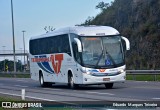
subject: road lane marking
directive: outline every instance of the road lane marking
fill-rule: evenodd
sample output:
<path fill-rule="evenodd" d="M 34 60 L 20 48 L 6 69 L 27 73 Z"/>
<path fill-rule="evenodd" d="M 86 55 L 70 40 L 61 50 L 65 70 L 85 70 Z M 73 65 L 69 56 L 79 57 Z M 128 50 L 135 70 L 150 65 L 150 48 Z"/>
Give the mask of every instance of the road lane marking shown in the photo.
<path fill-rule="evenodd" d="M 63 89 L 59 89 L 49 88 L 43 88 L 41 89 L 52 90 L 61 90 Z"/>
<path fill-rule="evenodd" d="M 16 85 L 13 86 L 20 87 L 26 87 L 27 89 L 28 86 Z"/>
<path fill-rule="evenodd" d="M 4 85 L 5 84 L 0 84 L 0 85 Z"/>
<path fill-rule="evenodd" d="M 17 96 L 21 96 L 21 95 L 8 93 L 0 92 L 0 94 L 8 95 Z"/>
<path fill-rule="evenodd" d="M 16 81 L 23 82 L 27 82 L 29 81 L 23 80 L 17 80 Z"/>
<path fill-rule="evenodd" d="M 112 95 L 112 96 L 116 94 L 106 93 L 94 92 L 86 91 L 86 93 L 96 94 L 107 95 Z"/>
<path fill-rule="evenodd" d="M 160 98 L 153 98 L 151 99 L 160 100 Z"/>
<path fill-rule="evenodd" d="M 76 103 L 72 103 L 60 101 L 49 99 L 42 98 L 29 96 L 24 96 L 27 98 L 40 100 L 45 101 L 52 101 L 65 104 L 78 105 Z M 21 95 L 17 94 L 8 93 L 0 92 L 0 94 L 8 95 L 21 97 Z"/>
<path fill-rule="evenodd" d="M 160 88 L 155 88 L 148 86 L 150 87 L 132 87 L 134 88 L 147 89 L 158 89 L 159 91 Z"/>

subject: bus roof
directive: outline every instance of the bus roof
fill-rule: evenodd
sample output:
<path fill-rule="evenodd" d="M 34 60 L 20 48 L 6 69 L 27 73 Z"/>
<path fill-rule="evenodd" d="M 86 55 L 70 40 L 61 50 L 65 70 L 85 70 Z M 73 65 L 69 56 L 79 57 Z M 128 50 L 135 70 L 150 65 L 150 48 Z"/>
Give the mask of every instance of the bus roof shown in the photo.
<path fill-rule="evenodd" d="M 72 33 L 82 36 L 101 36 L 114 35 L 118 35 L 119 33 L 117 30 L 112 27 L 108 26 L 76 26 L 74 27 L 69 27 L 58 29 L 48 33 L 37 36 L 31 38 L 31 40 L 34 39 L 42 38 L 47 37 L 59 35 L 64 34 Z"/>

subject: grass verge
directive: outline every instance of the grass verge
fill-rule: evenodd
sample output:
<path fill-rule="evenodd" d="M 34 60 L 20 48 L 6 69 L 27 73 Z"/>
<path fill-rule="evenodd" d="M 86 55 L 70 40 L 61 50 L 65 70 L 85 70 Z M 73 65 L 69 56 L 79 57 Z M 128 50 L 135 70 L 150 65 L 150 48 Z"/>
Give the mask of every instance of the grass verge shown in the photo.
<path fill-rule="evenodd" d="M 0 77 L 15 78 L 30 78 L 30 74 L 0 74 Z"/>
<path fill-rule="evenodd" d="M 142 81 L 160 81 L 160 75 L 127 75 L 127 80 L 131 80 Z"/>
<path fill-rule="evenodd" d="M 0 102 L 5 101 L 22 101 L 19 99 L 8 96 L 4 95 L 6 96 L 0 96 Z"/>

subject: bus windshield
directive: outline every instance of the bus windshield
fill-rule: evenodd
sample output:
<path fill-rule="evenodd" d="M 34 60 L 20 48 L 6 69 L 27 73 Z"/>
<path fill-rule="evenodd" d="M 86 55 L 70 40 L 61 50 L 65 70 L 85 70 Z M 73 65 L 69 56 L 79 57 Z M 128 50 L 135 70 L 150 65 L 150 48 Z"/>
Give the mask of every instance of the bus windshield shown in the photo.
<path fill-rule="evenodd" d="M 82 47 L 83 48 L 82 53 L 82 61 L 85 66 L 93 67 L 98 68 L 107 68 L 116 67 L 121 65 L 124 64 L 124 57 L 121 42 L 121 37 L 119 36 L 113 36 L 89 37 L 85 36 L 87 37 L 82 36 L 84 37 L 81 37 Z"/>

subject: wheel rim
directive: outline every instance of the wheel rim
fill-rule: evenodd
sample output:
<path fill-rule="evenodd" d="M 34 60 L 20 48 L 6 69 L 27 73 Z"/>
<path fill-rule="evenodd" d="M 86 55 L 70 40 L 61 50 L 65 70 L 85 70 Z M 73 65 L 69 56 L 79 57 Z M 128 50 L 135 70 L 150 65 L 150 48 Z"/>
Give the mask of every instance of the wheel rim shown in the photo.
<path fill-rule="evenodd" d="M 40 80 L 41 85 L 43 85 L 43 77 L 41 75 Z"/>
<path fill-rule="evenodd" d="M 70 80 L 70 85 L 72 89 L 74 85 L 73 77 L 71 77 Z"/>

